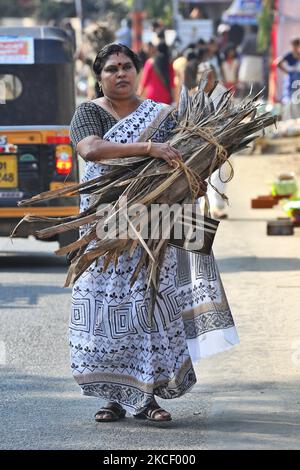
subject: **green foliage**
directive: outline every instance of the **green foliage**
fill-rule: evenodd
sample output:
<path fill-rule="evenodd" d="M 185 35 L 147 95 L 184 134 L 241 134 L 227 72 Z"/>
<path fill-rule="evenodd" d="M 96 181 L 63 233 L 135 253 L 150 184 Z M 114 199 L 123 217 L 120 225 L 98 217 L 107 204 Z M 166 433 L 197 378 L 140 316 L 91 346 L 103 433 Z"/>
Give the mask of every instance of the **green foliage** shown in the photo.
<path fill-rule="evenodd" d="M 172 19 L 172 4 L 171 0 L 153 0 L 149 1 L 145 0 L 144 3 L 144 9 L 148 14 L 150 18 L 159 18 L 169 23 Z"/>
<path fill-rule="evenodd" d="M 274 16 L 273 10 L 274 6 L 274 0 L 263 0 L 263 5 L 261 13 L 258 19 L 258 23 L 259 27 L 258 32 L 257 47 L 259 52 L 266 52 L 270 44 L 270 39 Z"/>

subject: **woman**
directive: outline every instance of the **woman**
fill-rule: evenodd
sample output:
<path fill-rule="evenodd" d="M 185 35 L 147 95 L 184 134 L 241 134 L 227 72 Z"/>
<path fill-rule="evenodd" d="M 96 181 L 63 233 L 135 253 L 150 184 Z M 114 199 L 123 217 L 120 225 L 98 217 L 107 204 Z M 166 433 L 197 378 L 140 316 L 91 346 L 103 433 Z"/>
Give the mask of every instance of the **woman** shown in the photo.
<path fill-rule="evenodd" d="M 103 272 L 103 262 L 101 258 L 83 273 L 73 286 L 73 304 L 70 325 L 70 342 L 72 367 L 75 379 L 81 387 L 83 394 L 107 399 L 109 403 L 95 414 L 96 421 L 113 421 L 123 418 L 127 411 L 136 417 L 153 421 L 170 421 L 171 415 L 157 404 L 155 396 L 168 399 L 178 397 L 189 391 L 196 381 L 192 360 L 226 349 L 237 342 L 237 335 L 213 256 L 192 256 L 187 252 L 168 246 L 163 264 L 153 318 L 150 325 L 145 294 L 147 282 L 146 269 L 142 270 L 134 285 L 130 286 L 131 275 L 139 259 L 140 251 L 138 246 L 133 254 L 123 253 L 116 267 L 110 264 L 108 271 Z M 160 158 L 175 166 L 177 159 L 181 158 L 179 152 L 165 142 L 175 124 L 172 107 L 149 100 L 141 100 L 135 93 L 136 82 L 139 65 L 137 56 L 125 46 L 116 44 L 106 46 L 98 53 L 94 63 L 94 69 L 103 96 L 89 102 L 83 103 L 78 107 L 72 120 L 70 134 L 79 154 L 86 160 L 86 167 L 83 182 L 106 173 L 109 168 L 104 160 L 134 156 Z M 89 206 L 90 195 L 83 195 L 81 201 L 81 212 Z M 202 183 L 200 197 L 206 190 L 206 186 Z M 83 234 L 87 227 L 82 227 Z"/>
<path fill-rule="evenodd" d="M 174 90 L 175 86 L 174 79 L 174 71 L 169 59 L 169 53 L 168 48 L 165 43 L 162 42 L 157 45 L 157 51 L 153 58 L 151 58 L 146 61 L 142 72 L 139 89 L 139 95 L 152 100 L 163 103 L 170 104 L 174 101 Z"/>

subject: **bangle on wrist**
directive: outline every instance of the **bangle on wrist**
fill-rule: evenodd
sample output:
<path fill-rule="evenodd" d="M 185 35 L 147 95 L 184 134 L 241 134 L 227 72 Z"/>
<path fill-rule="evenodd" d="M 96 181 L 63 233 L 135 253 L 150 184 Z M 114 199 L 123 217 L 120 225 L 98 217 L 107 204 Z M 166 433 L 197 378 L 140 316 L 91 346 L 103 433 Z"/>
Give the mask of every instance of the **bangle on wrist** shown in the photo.
<path fill-rule="evenodd" d="M 152 144 L 151 139 L 149 139 L 146 151 L 147 153 L 148 156 L 151 150 Z"/>

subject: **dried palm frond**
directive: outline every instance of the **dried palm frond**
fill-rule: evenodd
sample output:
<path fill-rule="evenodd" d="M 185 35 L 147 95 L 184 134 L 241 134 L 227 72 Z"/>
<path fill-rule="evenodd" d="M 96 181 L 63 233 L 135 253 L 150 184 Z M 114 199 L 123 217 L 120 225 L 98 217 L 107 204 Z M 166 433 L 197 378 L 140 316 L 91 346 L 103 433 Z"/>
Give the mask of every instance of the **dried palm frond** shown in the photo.
<path fill-rule="evenodd" d="M 178 163 L 177 168 L 171 168 L 163 160 L 151 158 L 137 157 L 108 160 L 104 163 L 114 164 L 105 175 L 64 189 L 42 193 L 28 200 L 22 201 L 18 205 L 29 206 L 36 202 L 64 196 L 66 193 L 79 194 L 89 194 L 93 196 L 91 205 L 87 210 L 76 216 L 64 218 L 41 218 L 26 215 L 22 222 L 43 220 L 51 225 L 35 233 L 38 238 L 46 238 L 88 224 L 88 230 L 79 240 L 57 251 L 58 254 L 66 254 L 78 249 L 71 263 L 66 281 L 66 286 L 73 282 L 100 256 L 104 258 L 104 271 L 112 262 L 116 265 L 120 256 L 125 250 L 132 254 L 137 246 L 141 247 L 141 257 L 132 275 L 131 284 L 135 282 L 142 268 L 146 267 L 150 284 L 157 286 L 160 270 L 168 241 L 166 237 L 161 240 L 143 239 L 135 224 L 135 220 L 130 220 L 129 224 L 136 235 L 136 239 L 113 238 L 109 229 L 103 238 L 98 238 L 96 228 L 98 223 L 107 224 L 110 218 L 97 210 L 99 203 L 112 204 L 117 212 L 122 210 L 121 198 L 126 196 L 128 209 L 137 203 L 144 204 L 149 210 L 151 204 L 160 202 L 169 204 L 182 203 L 189 195 L 193 201 L 199 192 L 199 178 L 210 181 L 211 174 L 226 162 L 231 154 L 246 147 L 257 137 L 257 133 L 275 122 L 275 117 L 269 114 L 257 115 L 258 99 L 261 93 L 252 98 L 250 97 L 238 104 L 233 103 L 233 92 L 216 83 L 208 95 L 204 90 L 207 81 L 204 77 L 195 93 L 190 96 L 186 87 L 182 88 L 178 109 L 176 126 L 169 137 L 169 143 L 181 152 L 182 162 Z M 232 166 L 229 180 L 233 175 Z M 225 200 L 227 195 L 220 194 Z"/>

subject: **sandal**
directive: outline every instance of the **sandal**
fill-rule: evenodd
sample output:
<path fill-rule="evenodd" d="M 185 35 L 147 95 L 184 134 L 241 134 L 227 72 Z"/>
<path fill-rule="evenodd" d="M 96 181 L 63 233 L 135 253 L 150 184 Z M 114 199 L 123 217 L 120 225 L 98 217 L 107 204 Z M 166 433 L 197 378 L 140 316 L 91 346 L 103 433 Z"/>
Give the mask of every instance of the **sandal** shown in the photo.
<path fill-rule="evenodd" d="M 100 422 L 110 422 L 119 420 L 126 417 L 126 410 L 123 409 L 122 406 L 115 402 L 109 402 L 107 406 L 103 407 L 94 415 L 95 417 L 95 421 Z M 103 415 L 108 415 L 107 417 L 97 418 L 97 416 L 102 414 Z"/>
<path fill-rule="evenodd" d="M 148 406 L 144 411 L 134 416 L 135 419 L 147 419 L 147 420 L 156 422 L 171 421 L 172 419 L 171 414 L 165 410 L 160 407 L 159 406 L 156 402 L 151 402 Z"/>

